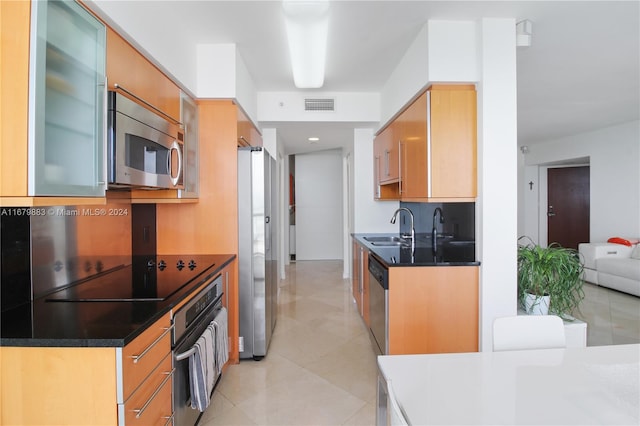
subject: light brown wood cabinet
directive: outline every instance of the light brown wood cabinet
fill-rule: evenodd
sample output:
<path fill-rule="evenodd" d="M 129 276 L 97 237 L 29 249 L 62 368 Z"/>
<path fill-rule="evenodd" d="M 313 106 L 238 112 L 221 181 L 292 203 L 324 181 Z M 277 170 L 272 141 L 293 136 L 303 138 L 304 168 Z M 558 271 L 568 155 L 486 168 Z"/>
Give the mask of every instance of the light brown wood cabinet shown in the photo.
<path fill-rule="evenodd" d="M 263 141 L 262 136 L 256 127 L 239 106 L 237 106 L 237 128 L 238 146 L 245 146 L 262 147 L 263 145 Z"/>
<path fill-rule="evenodd" d="M 115 89 L 115 84 L 119 85 L 170 117 L 176 121 L 180 120 L 180 89 L 176 84 L 132 46 L 113 29 L 107 28 L 107 76 L 110 91 Z M 131 99 L 139 102 L 136 98 Z"/>
<path fill-rule="evenodd" d="M 38 197 L 29 196 L 28 185 L 29 173 L 28 166 L 29 80 L 31 1 L 17 2 L 0 2 L 0 18 L 2 29 L 2 48 L 0 52 L 1 76 L 3 89 L 0 93 L 0 106 L 4 125 L 0 127 L 0 206 L 32 206 L 105 204 L 109 198 L 122 202 L 169 203 L 197 202 L 197 199 L 180 199 L 177 190 L 114 192 L 107 191 L 107 197 L 57 196 Z M 114 85 L 118 84 L 175 120 L 180 121 L 181 110 L 180 106 L 181 90 L 175 83 L 111 28 L 107 26 L 106 66 L 109 88 L 114 90 Z"/>
<path fill-rule="evenodd" d="M 107 28 L 107 77 L 110 90 L 115 90 L 117 85 L 134 94 L 135 98 L 121 91 L 124 95 L 160 115 L 182 123 L 185 118 L 183 105 L 186 101 L 188 107 L 195 104 L 175 83 L 116 32 L 112 28 Z M 107 195 L 132 203 L 196 203 L 199 185 L 189 182 L 190 186 L 183 191 L 175 190 L 144 190 L 134 189 L 130 191 Z M 192 171 L 186 167 L 195 167 L 197 180 L 198 161 L 196 148 L 196 158 L 190 158 L 187 154 L 195 152 L 189 144 L 194 139 L 186 132 L 193 132 L 197 135 L 199 129 L 191 127 L 185 130 L 185 178 L 192 177 Z"/>
<path fill-rule="evenodd" d="M 238 254 L 237 149 L 238 134 L 237 125 L 237 106 L 230 100 L 203 100 L 197 102 L 199 113 L 199 124 L 200 186 L 198 202 L 190 204 L 157 204 L 157 223 L 163 225 L 158 229 L 157 242 L 157 254 L 170 254 L 178 252 L 197 254 Z M 229 266 L 229 333 L 232 342 L 230 357 L 232 363 L 239 363 L 238 340 L 239 323 L 238 306 L 237 260 Z"/>
<path fill-rule="evenodd" d="M 354 240 L 353 242 L 352 265 L 352 294 L 358 310 L 366 325 L 370 326 L 369 309 L 369 284 L 368 261 L 369 252 L 365 247 Z"/>
<path fill-rule="evenodd" d="M 160 319 L 124 348 L 116 348 L 116 363 L 122 366 L 122 375 L 118 377 L 118 389 L 122 388 L 122 395 L 118 390 L 118 417 L 125 420 L 125 424 L 165 424 L 172 415 L 171 395 L 172 391 L 171 321 L 171 315 L 168 313 Z"/>
<path fill-rule="evenodd" d="M 400 178 L 399 171 L 400 131 L 401 130 L 398 122 L 394 121 L 380 132 L 374 140 L 374 190 L 375 198 L 379 200 L 397 200 L 399 197 L 398 186 Z"/>
<path fill-rule="evenodd" d="M 478 266 L 473 266 L 432 266 L 427 267 L 389 267 L 388 320 L 389 355 L 408 354 L 458 352 L 474 352 L 478 350 L 478 317 L 479 313 L 478 278 Z"/>
<path fill-rule="evenodd" d="M 107 198 L 101 196 L 84 196 L 80 195 L 58 196 L 29 196 L 29 98 L 31 5 L 30 1 L 10 2 L 1 1 L 0 6 L 0 27 L 2 31 L 0 54 L 0 74 L 2 91 L 0 89 L 0 111 L 2 111 L 2 124 L 0 128 L 0 206 L 38 206 L 104 204 Z M 90 163 L 94 161 L 92 157 L 86 160 Z M 61 185 L 66 185 L 64 178 Z"/>
<path fill-rule="evenodd" d="M 475 86 L 471 85 L 432 85 L 405 108 L 398 115 L 383 131 L 378 134 L 374 142 L 374 164 L 375 198 L 380 200 L 397 199 L 410 202 L 473 201 L 477 195 L 477 111 Z M 387 133 L 393 134 L 393 139 L 398 139 L 399 176 L 397 180 L 384 181 L 379 174 L 382 167 L 382 149 L 390 138 Z"/>
<path fill-rule="evenodd" d="M 172 413 L 171 391 L 172 385 L 170 331 L 170 316 L 168 313 L 124 348 L 104 347 L 0 347 L 2 383 L 0 424 L 29 425 L 62 424 L 74 425 L 165 424 Z M 138 410 L 148 402 L 147 409 L 136 418 Z"/>
<path fill-rule="evenodd" d="M 239 320 L 238 305 L 239 307 L 238 290 L 233 288 L 236 282 L 235 273 L 235 267 L 237 262 L 234 260 L 231 264 L 227 265 L 221 272 L 223 279 L 223 287 L 224 291 L 223 302 L 223 306 L 227 308 L 228 316 L 229 355 L 229 359 L 225 368 L 230 364 L 237 364 L 239 361 Z"/>

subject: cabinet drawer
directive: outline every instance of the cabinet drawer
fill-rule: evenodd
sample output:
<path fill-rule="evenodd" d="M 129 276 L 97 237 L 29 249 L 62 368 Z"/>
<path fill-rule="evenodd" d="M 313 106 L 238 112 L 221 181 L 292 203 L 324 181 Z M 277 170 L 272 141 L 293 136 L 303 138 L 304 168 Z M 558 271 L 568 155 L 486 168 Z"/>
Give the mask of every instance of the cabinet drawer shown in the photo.
<path fill-rule="evenodd" d="M 119 403 L 126 401 L 133 392 L 149 375 L 160 362 L 171 350 L 170 316 L 168 312 L 166 315 L 151 326 L 146 330 L 132 342 L 123 348 L 122 353 L 122 399 L 118 398 Z"/>
<path fill-rule="evenodd" d="M 168 354 L 146 380 L 142 383 L 125 403 L 119 405 L 119 415 L 121 424 L 123 417 L 125 425 L 163 425 L 168 423 L 172 414 L 172 403 L 171 399 L 172 381 L 172 363 L 171 354 Z"/>

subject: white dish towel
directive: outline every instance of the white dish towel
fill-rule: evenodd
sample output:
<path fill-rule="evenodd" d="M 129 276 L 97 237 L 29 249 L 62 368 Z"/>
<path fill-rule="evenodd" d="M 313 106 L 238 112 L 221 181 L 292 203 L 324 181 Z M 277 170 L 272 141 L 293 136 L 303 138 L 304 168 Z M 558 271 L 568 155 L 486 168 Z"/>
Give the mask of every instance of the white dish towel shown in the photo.
<path fill-rule="evenodd" d="M 189 358 L 189 369 L 191 397 L 191 408 L 197 409 L 201 412 L 204 412 L 210 403 L 210 395 L 213 389 L 217 376 L 215 362 L 215 351 L 214 347 L 215 339 L 215 329 L 212 321 L 194 345 L 194 352 Z"/>
<path fill-rule="evenodd" d="M 226 307 L 222 307 L 220 311 L 216 316 L 213 321 L 215 332 L 215 348 L 216 370 L 219 375 L 222 371 L 222 368 L 229 358 L 228 331 L 228 316 Z"/>

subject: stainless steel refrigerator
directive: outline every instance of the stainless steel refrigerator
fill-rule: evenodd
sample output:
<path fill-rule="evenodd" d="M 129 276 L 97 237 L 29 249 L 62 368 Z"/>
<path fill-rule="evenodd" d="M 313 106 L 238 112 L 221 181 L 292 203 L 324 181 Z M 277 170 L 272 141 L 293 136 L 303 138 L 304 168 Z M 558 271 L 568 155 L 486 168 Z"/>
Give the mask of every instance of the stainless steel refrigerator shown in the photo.
<path fill-rule="evenodd" d="M 273 331 L 275 327 L 277 314 L 277 260 L 276 193 L 275 189 L 276 177 L 276 162 L 264 148 L 247 147 L 238 149 L 238 209 L 239 247 L 238 251 L 239 271 L 240 358 L 249 358 L 260 359 L 266 355 Z"/>

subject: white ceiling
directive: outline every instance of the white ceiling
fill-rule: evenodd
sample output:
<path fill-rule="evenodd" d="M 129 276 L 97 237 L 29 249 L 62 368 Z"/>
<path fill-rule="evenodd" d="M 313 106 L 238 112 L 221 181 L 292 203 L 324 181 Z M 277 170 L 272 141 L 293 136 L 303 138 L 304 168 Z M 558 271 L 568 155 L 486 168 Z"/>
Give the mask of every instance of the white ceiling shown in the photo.
<path fill-rule="evenodd" d="M 640 1 L 407 1 L 331 0 L 330 30 L 325 83 L 321 91 L 341 92 L 379 91 L 406 50 L 428 19 L 472 19 L 482 17 L 514 17 L 517 21 L 527 19 L 533 22 L 532 46 L 517 50 L 518 104 L 518 145 L 525 145 L 592 130 L 640 118 Z M 235 43 L 253 78 L 257 91 L 294 91 L 280 1 L 212 1 L 138 0 L 134 1 L 94 0 L 95 5 L 160 63 L 167 64 L 191 50 L 199 43 Z M 330 148 L 352 141 L 354 124 L 310 123 L 269 123 L 269 127 L 276 127 L 288 153 Z M 320 136 L 321 143 L 308 145 L 307 136 Z"/>

